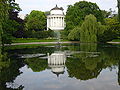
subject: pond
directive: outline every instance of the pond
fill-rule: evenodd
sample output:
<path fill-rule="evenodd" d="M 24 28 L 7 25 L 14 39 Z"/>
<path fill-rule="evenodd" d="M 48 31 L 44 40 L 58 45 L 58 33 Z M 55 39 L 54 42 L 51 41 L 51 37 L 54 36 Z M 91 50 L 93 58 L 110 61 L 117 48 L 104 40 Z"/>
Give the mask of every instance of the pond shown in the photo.
<path fill-rule="evenodd" d="M 105 44 L 107 45 L 102 44 L 100 45 L 93 43 L 95 44 L 86 43 L 88 44 L 82 43 L 84 44 L 72 44 L 66 45 L 42 46 L 28 47 L 24 47 L 10 46 L 4 47 L 1 54 L 3 55 L 1 60 L 0 61 L 0 90 L 120 90 L 120 46 L 118 45 L 113 45 Z"/>

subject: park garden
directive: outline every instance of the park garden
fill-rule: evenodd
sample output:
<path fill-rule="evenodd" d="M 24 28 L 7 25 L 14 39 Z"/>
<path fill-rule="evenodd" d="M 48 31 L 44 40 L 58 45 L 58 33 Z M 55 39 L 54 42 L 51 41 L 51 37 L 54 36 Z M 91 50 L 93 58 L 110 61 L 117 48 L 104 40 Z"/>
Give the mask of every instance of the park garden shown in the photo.
<path fill-rule="evenodd" d="M 100 42 L 105 43 L 110 41 L 119 42 L 120 40 L 120 27 L 119 5 L 119 1 L 118 4 L 118 13 L 114 13 L 116 12 L 111 9 L 109 11 L 101 10 L 97 4 L 95 3 L 84 1 L 81 1 L 77 2 L 73 5 L 68 5 L 68 6 L 65 18 L 66 26 L 64 30 L 60 32 L 61 34 L 61 39 L 67 41 L 80 41 L 81 43 L 84 42 L 92 42 L 90 43 L 98 42 L 96 43 Z M 27 14 L 24 20 L 18 17 L 18 15 L 21 10 L 22 9 L 18 6 L 20 5 L 16 3 L 15 0 L 8 0 L 4 1 L 1 1 L 0 8 L 1 6 L 1 13 L 0 15 L 1 19 L 0 23 L 1 39 L 1 43 L 5 44 L 9 44 L 19 42 L 38 42 L 43 40 L 44 41 L 53 41 L 57 38 L 54 37 L 56 36 L 55 34 L 52 30 L 48 30 L 47 32 L 47 25 L 46 27 L 47 21 L 47 15 L 49 15 L 49 11 L 44 12 L 42 11 L 33 10 L 30 14 Z"/>
<path fill-rule="evenodd" d="M 67 10 L 65 17 L 66 26 L 65 29 L 60 31 L 60 43 L 57 43 L 57 36 L 53 30 L 47 30 L 47 16 L 51 12 L 47 11 L 45 12 L 36 10 L 32 10 L 31 13 L 26 15 L 24 20 L 17 16 L 19 16 L 20 11 L 22 11 L 18 3 L 14 2 L 17 0 L 0 0 L 0 90 L 81 90 L 120 90 L 120 56 L 119 58 L 120 50 L 120 1 L 117 0 L 117 5 L 118 11 L 115 11 L 109 8 L 109 11 L 101 10 L 97 4 L 91 2 L 85 1 L 81 1 L 77 2 L 72 5 L 68 5 Z M 108 44 L 109 42 L 114 44 Z"/>

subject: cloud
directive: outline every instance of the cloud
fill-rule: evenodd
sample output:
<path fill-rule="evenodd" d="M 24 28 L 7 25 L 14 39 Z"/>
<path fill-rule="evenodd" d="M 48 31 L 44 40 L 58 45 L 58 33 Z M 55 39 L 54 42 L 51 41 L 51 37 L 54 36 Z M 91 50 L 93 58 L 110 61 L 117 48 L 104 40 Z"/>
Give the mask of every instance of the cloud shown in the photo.
<path fill-rule="evenodd" d="M 19 4 L 23 11 L 21 13 L 27 14 L 31 12 L 31 10 L 35 10 L 48 11 L 52 8 L 57 4 L 58 4 L 58 6 L 62 7 L 66 10 L 65 11 L 67 10 L 67 5 L 72 5 L 76 2 L 81 1 L 83 0 L 17 0 L 15 1 Z M 113 8 L 113 10 L 117 10 L 116 5 L 117 7 L 117 0 L 84 0 L 86 1 L 90 1 L 96 3 L 97 3 L 100 8 L 100 9 L 109 10 L 111 8 Z"/>

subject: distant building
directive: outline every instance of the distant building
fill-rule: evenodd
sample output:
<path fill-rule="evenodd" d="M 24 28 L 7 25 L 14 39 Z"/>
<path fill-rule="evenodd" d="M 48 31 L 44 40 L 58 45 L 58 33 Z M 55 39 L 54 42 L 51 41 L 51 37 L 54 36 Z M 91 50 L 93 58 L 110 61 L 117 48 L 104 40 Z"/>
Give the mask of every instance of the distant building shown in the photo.
<path fill-rule="evenodd" d="M 63 10 L 65 10 L 61 7 L 59 8 L 56 4 L 56 8 L 55 6 L 54 8 L 50 10 L 50 15 L 47 16 L 47 30 L 51 29 L 52 30 L 64 30 L 65 26 L 65 24 L 64 20 L 65 16 Z"/>

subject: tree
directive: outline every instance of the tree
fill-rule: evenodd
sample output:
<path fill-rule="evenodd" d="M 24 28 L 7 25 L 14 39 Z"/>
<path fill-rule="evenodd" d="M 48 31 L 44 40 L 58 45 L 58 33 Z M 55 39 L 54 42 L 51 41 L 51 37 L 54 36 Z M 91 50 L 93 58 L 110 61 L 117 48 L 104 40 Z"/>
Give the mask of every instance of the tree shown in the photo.
<path fill-rule="evenodd" d="M 81 27 L 80 34 L 80 42 L 97 42 L 97 38 L 96 33 L 97 35 L 97 30 L 96 25 L 97 27 L 97 22 L 96 18 L 92 15 L 87 16 L 85 17 L 85 21 L 83 23 Z"/>
<path fill-rule="evenodd" d="M 101 10 L 102 14 L 104 18 L 108 18 L 112 13 L 113 12 L 109 11 Z M 110 8 L 110 10 L 111 10 L 111 9 Z"/>
<path fill-rule="evenodd" d="M 22 23 L 18 23 L 22 21 L 21 19 L 17 17 L 20 10 L 21 12 L 21 9 L 20 9 L 18 4 L 14 2 L 16 1 L 14 0 L 1 0 L 0 3 L 0 13 L 1 11 L 0 15 L 1 19 L 0 20 L 0 30 L 1 36 L 0 34 L 3 45 L 5 43 L 10 43 L 8 44 L 12 43 L 12 37 L 15 31 L 19 30 L 17 29 L 23 29 L 19 26 L 23 26 L 24 25 L 19 25 Z"/>
<path fill-rule="evenodd" d="M 118 8 L 118 20 L 120 23 L 120 0 L 117 0 L 118 6 L 117 4 Z"/>
<path fill-rule="evenodd" d="M 44 70 L 47 69 L 48 65 L 47 62 L 48 61 L 43 59 L 37 58 L 28 58 L 30 59 L 25 59 L 26 62 L 28 66 L 29 67 L 35 72 L 39 72 Z"/>
<path fill-rule="evenodd" d="M 83 22 L 86 15 L 92 14 L 98 19 L 96 20 L 102 23 L 104 23 L 104 20 L 103 15 L 101 11 L 97 5 L 96 3 L 93 3 L 85 1 L 81 1 L 76 3 L 72 6 L 73 5 L 69 5 L 67 11 L 65 19 L 66 21 L 66 28 L 67 30 L 71 30 L 75 27 L 82 24 L 82 22 Z"/>
<path fill-rule="evenodd" d="M 68 36 L 68 39 L 71 40 L 80 40 L 80 35 L 79 30 L 80 32 L 80 27 L 76 27 L 72 30 L 71 31 Z"/>
<path fill-rule="evenodd" d="M 25 25 L 28 30 L 33 30 L 38 31 L 46 29 L 46 18 L 45 13 L 41 11 L 37 11 L 33 10 L 30 14 L 30 15 L 27 16 L 25 20 L 26 21 Z"/>
<path fill-rule="evenodd" d="M 2 36 L 4 33 L 4 32 L 3 25 L 4 27 L 6 20 L 7 22 L 8 16 L 8 11 L 9 7 L 7 3 L 9 1 L 7 0 L 0 0 L 0 45 L 3 44 L 2 41 Z"/>
<path fill-rule="evenodd" d="M 120 37 L 120 25 L 117 19 L 115 18 L 117 17 L 113 17 L 111 18 L 107 18 L 105 19 L 105 23 L 107 28 L 104 33 L 99 35 L 98 37 L 98 41 L 102 42 L 113 41 L 111 40 L 116 39 Z"/>
<path fill-rule="evenodd" d="M 91 14 L 86 16 L 84 21 L 82 25 L 77 27 L 72 30 L 71 31 L 68 36 L 68 39 L 73 40 L 80 40 L 80 42 L 98 42 L 98 36 L 104 33 L 104 32 L 106 28 L 106 27 L 99 22 L 97 22 L 97 20 L 95 16 Z"/>

